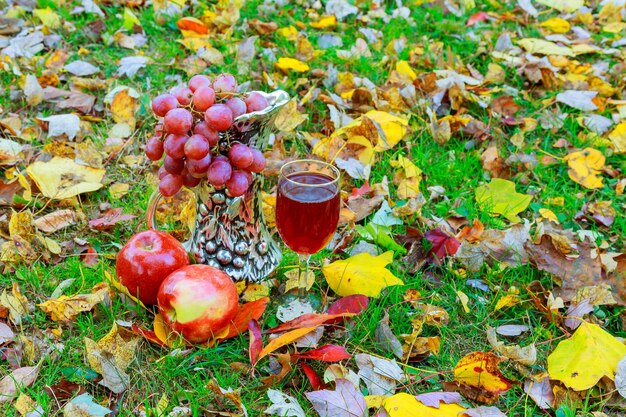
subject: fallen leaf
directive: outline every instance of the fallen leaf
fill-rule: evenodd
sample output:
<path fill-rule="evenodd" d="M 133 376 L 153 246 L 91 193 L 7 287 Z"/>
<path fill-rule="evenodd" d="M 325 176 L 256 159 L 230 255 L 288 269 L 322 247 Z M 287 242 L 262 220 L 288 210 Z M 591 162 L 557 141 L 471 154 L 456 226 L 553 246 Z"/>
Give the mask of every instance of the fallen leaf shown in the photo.
<path fill-rule="evenodd" d="M 341 379 L 335 380 L 336 386 L 336 391 L 327 390 L 323 390 L 305 393 L 305 395 L 313 405 L 314 408 L 321 417 L 367 417 L 367 408 L 364 397 L 349 380 Z"/>
<path fill-rule="evenodd" d="M 44 312 L 48 313 L 53 321 L 69 322 L 74 320 L 79 313 L 92 310 L 98 304 L 102 302 L 109 303 L 113 294 L 106 283 L 99 283 L 94 286 L 91 293 L 87 294 L 79 294 L 70 297 L 63 295 L 56 299 L 50 299 L 38 305 Z"/>
<path fill-rule="evenodd" d="M 626 346 L 597 325 L 583 322 L 569 339 L 560 342 L 554 350 L 547 358 L 549 378 L 561 381 L 566 386 L 577 391 L 586 390 L 596 385 L 601 378 L 606 377 L 614 381 L 617 365 L 626 355 Z"/>
<path fill-rule="evenodd" d="M 615 385 L 618 392 L 622 397 L 626 398 L 626 356 L 620 360 L 616 368 L 615 375 Z"/>
<path fill-rule="evenodd" d="M 508 417 L 504 413 L 497 408 L 492 406 L 491 407 L 483 406 L 478 407 L 465 410 L 463 416 L 474 417 Z"/>
<path fill-rule="evenodd" d="M 351 359 L 351 356 L 346 350 L 343 346 L 340 346 L 331 344 L 327 344 L 314 349 L 309 350 L 304 352 L 296 353 L 290 355 L 295 358 L 315 360 L 326 362 L 336 362 L 347 359 Z"/>
<path fill-rule="evenodd" d="M 2 322 L 0 322 L 0 346 L 12 342 L 14 339 L 15 334 L 14 333 L 8 325 Z"/>
<path fill-rule="evenodd" d="M 77 164 L 71 159 L 60 157 L 55 157 L 47 162 L 37 161 L 27 167 L 27 173 L 36 184 L 44 196 L 48 198 L 61 200 L 69 198 L 83 193 L 95 191 L 103 187 L 102 180 L 106 171 L 103 169 L 99 169 Z"/>
<path fill-rule="evenodd" d="M 440 408 L 440 403 L 443 402 L 446 404 L 451 404 L 460 402 L 464 399 L 458 393 L 454 392 L 443 392 L 432 392 L 428 393 L 420 394 L 416 396 L 416 400 L 429 407 L 432 407 L 438 409 Z"/>
<path fill-rule="evenodd" d="M 447 404 L 438 404 L 440 407 L 430 407 L 417 400 L 416 397 L 407 393 L 399 393 L 387 398 L 383 402 L 383 406 L 387 413 L 388 417 L 414 417 L 418 416 L 439 417 L 455 417 L 462 414 L 465 408 L 455 403 Z"/>
<path fill-rule="evenodd" d="M 359 368 L 358 375 L 365 383 L 370 395 L 390 395 L 394 393 L 398 384 L 404 382 L 405 376 L 401 368 L 397 365 L 396 361 L 377 357 L 367 354 L 356 354 L 355 360 Z"/>
<path fill-rule="evenodd" d="M 525 325 L 502 325 L 495 329 L 496 333 L 505 336 L 517 336 L 529 330 L 529 327 Z"/>
<path fill-rule="evenodd" d="M 64 68 L 66 71 L 73 75 L 82 77 L 92 75 L 100 71 L 99 68 L 85 61 L 77 60 L 65 65 Z"/>
<path fill-rule="evenodd" d="M 233 320 L 232 320 L 227 333 L 223 336 L 219 337 L 220 340 L 225 340 L 237 336 L 248 328 L 248 323 L 252 320 L 259 320 L 266 308 L 269 301 L 269 297 L 266 297 L 261 299 L 240 305 L 237 314 Z"/>
<path fill-rule="evenodd" d="M 278 59 L 275 65 L 277 68 L 286 73 L 291 71 L 298 72 L 304 72 L 309 71 L 310 67 L 305 63 L 301 61 L 294 58 L 286 58 L 282 57 Z"/>
<path fill-rule="evenodd" d="M 252 365 L 255 365 L 259 358 L 259 355 L 263 348 L 262 342 L 262 338 L 260 326 L 256 320 L 250 320 L 248 324 L 249 336 L 249 358 Z"/>
<path fill-rule="evenodd" d="M 17 394 L 21 388 L 30 386 L 36 379 L 38 375 L 39 369 L 37 366 L 30 366 L 28 367 L 22 367 L 14 370 L 5 376 L 0 381 L 0 403 L 11 401 L 17 397 Z"/>
<path fill-rule="evenodd" d="M 626 122 L 620 122 L 614 129 L 614 130 L 609 133 L 608 138 L 612 141 L 614 149 L 618 153 L 626 153 Z"/>
<path fill-rule="evenodd" d="M 475 193 L 477 202 L 482 209 L 494 214 L 501 214 L 510 221 L 516 223 L 522 220 L 516 215 L 525 210 L 532 200 L 532 196 L 519 193 L 517 193 L 515 183 L 510 181 L 498 178 L 493 178 L 490 183 L 476 188 Z"/>
<path fill-rule="evenodd" d="M 264 413 L 281 417 L 304 417 L 306 416 L 304 411 L 295 398 L 277 390 L 269 389 L 267 395 L 272 405 L 265 410 Z"/>
<path fill-rule="evenodd" d="M 574 12 L 578 10 L 584 6 L 584 0 L 537 0 L 538 3 L 543 5 L 557 10 L 563 12 Z"/>
<path fill-rule="evenodd" d="M 80 129 L 80 118 L 73 114 L 64 114 L 60 115 L 54 115 L 39 119 L 48 122 L 48 138 L 60 136 L 64 134 L 71 140 L 75 138 Z"/>
<path fill-rule="evenodd" d="M 393 261 L 393 252 L 389 251 L 375 257 L 367 253 L 361 253 L 345 260 L 336 261 L 323 267 L 322 271 L 329 285 L 334 292 L 341 296 L 346 296 L 356 294 L 360 294 L 373 297 L 378 297 L 383 289 L 389 286 L 404 284 L 401 280 L 384 267 Z"/>
<path fill-rule="evenodd" d="M 473 352 L 463 357 L 456 365 L 454 371 L 455 381 L 462 385 L 477 389 L 480 397 L 480 401 L 491 400 L 495 401 L 500 393 L 504 392 L 511 388 L 513 382 L 506 378 L 499 369 L 498 364 L 503 360 L 491 352 Z"/>
<path fill-rule="evenodd" d="M 569 169 L 568 174 L 571 179 L 589 189 L 603 188 L 602 178 L 598 176 L 605 164 L 605 156 L 598 150 L 591 148 L 586 148 L 583 150 L 570 153 L 564 159 L 568 164 Z"/>
<path fill-rule="evenodd" d="M 307 363 L 301 360 L 300 365 L 311 385 L 314 390 L 318 390 L 325 389 L 326 387 L 315 370 Z"/>
<path fill-rule="evenodd" d="M 557 45 L 556 43 L 541 39 L 533 38 L 526 38 L 518 41 L 518 44 L 528 52 L 532 54 L 550 55 L 563 56 L 568 56 L 572 57 L 574 54 L 571 48 Z"/>
<path fill-rule="evenodd" d="M 259 354 L 258 358 L 259 360 L 278 349 L 282 347 L 295 341 L 301 337 L 315 330 L 318 327 L 305 327 L 289 331 L 272 340 L 263 348 Z"/>
<path fill-rule="evenodd" d="M 599 107 L 591 100 L 596 97 L 597 93 L 596 91 L 586 91 L 570 90 L 566 90 L 556 95 L 556 101 L 563 103 L 569 106 L 579 110 L 586 111 L 592 111 L 597 109 Z"/>
<path fill-rule="evenodd" d="M 550 382 L 550 377 L 546 375 L 546 376 L 539 380 L 526 379 L 524 382 L 524 390 L 535 402 L 539 408 L 546 410 L 552 408 L 555 400 L 553 391 Z"/>
<path fill-rule="evenodd" d="M 128 214 L 122 214 L 122 208 L 115 208 L 109 210 L 103 214 L 100 218 L 89 221 L 89 226 L 94 229 L 102 231 L 111 229 L 119 222 L 134 219 L 136 216 Z"/>
<path fill-rule="evenodd" d="M 104 417 L 110 414 L 111 410 L 96 403 L 91 395 L 87 393 L 80 394 L 67 403 L 63 408 L 64 417 Z"/>
<path fill-rule="evenodd" d="M 537 357 L 537 352 L 534 342 L 524 347 L 520 347 L 519 345 L 506 345 L 504 343 L 497 340 L 496 331 L 491 327 L 487 327 L 487 337 L 488 341 L 494 350 L 501 355 L 507 358 L 515 361 L 521 364 L 529 366 L 535 364 Z"/>
<path fill-rule="evenodd" d="M 45 233 L 53 233 L 75 224 L 85 218 L 83 214 L 70 209 L 60 209 L 40 217 L 34 220 L 34 224 L 36 228 Z"/>
<path fill-rule="evenodd" d="M 8 311 L 8 315 L 9 319 L 13 324 L 18 325 L 22 324 L 23 319 L 29 314 L 30 310 L 29 302 L 21 292 L 17 282 L 13 282 L 11 292 L 8 293 L 6 287 L 0 295 L 0 306 L 5 307 Z"/>

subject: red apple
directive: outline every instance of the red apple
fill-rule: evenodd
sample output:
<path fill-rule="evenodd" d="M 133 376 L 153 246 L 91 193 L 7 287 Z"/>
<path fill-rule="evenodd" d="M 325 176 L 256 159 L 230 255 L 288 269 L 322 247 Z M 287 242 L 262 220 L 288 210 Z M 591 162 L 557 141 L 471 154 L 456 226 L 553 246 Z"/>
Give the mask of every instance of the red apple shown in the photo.
<path fill-rule="evenodd" d="M 118 279 L 129 291 L 133 295 L 137 296 L 144 304 L 156 304 L 159 287 L 166 277 L 176 270 L 189 264 L 189 257 L 186 251 L 179 241 L 167 233 L 150 229 L 132 236 L 119 253 L 116 262 L 116 271 Z"/>
<path fill-rule="evenodd" d="M 158 294 L 158 302 L 159 310 L 168 325 L 188 341 L 194 343 L 202 343 L 218 334 L 228 326 L 237 313 L 238 309 L 238 294 L 234 283 L 228 275 L 219 269 L 204 264 L 196 264 L 183 267 L 169 275 L 161 285 Z"/>

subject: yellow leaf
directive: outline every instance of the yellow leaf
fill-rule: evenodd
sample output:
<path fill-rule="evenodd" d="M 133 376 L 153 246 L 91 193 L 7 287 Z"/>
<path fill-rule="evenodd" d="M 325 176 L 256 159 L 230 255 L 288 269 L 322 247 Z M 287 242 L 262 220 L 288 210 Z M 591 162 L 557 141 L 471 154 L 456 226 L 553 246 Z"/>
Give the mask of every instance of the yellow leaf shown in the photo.
<path fill-rule="evenodd" d="M 57 29 L 61 27 L 62 23 L 59 15 L 50 8 L 46 8 L 44 9 L 33 9 L 33 13 L 36 17 L 40 19 L 43 24 L 47 27 L 51 29 Z"/>
<path fill-rule="evenodd" d="M 420 194 L 419 187 L 420 189 L 420 179 L 416 177 L 404 178 L 406 179 L 401 180 L 397 187 L 397 195 L 400 200 L 405 200 L 415 198 Z"/>
<path fill-rule="evenodd" d="M 101 374 L 102 374 L 101 358 L 96 354 L 103 351 L 110 352 L 113 356 L 115 365 L 122 371 L 126 369 L 135 358 L 135 349 L 141 337 L 130 330 L 118 326 L 115 322 L 108 334 L 96 342 L 88 338 L 84 339 L 86 347 L 86 353 L 88 361 L 92 369 Z"/>
<path fill-rule="evenodd" d="M 297 39 L 298 33 L 297 29 L 293 26 L 288 26 L 288 27 L 277 29 L 276 33 L 281 36 L 288 40 L 292 41 Z"/>
<path fill-rule="evenodd" d="M 210 46 L 209 36 L 196 36 L 192 37 L 185 37 L 176 41 L 180 43 L 188 49 L 194 52 L 198 51 L 201 48 L 205 48 Z"/>
<path fill-rule="evenodd" d="M 608 137 L 612 142 L 616 153 L 626 153 L 626 122 L 622 122 L 617 125 L 613 131 L 609 133 Z"/>
<path fill-rule="evenodd" d="M 109 93 L 112 95 L 111 108 L 113 119 L 116 123 L 128 123 L 131 127 L 135 127 L 135 114 L 138 105 L 137 94 L 135 90 L 124 87 L 119 87 L 115 93 Z"/>
<path fill-rule="evenodd" d="M 58 157 L 53 157 L 49 162 L 37 161 L 27 167 L 27 173 L 37 185 L 43 195 L 48 198 L 61 200 L 70 198 L 79 194 L 95 191 L 99 189 L 103 186 L 102 181 L 105 173 L 105 169 L 99 169 L 77 164 L 72 160 L 68 158 Z"/>
<path fill-rule="evenodd" d="M 551 18 L 541 23 L 540 26 L 544 27 L 554 33 L 567 33 L 570 29 L 570 23 L 562 18 Z"/>
<path fill-rule="evenodd" d="M 550 197 L 552 198 L 548 198 L 545 200 L 545 204 L 549 205 L 562 206 L 565 204 L 564 197 Z"/>
<path fill-rule="evenodd" d="M 97 284 L 92 288 L 92 292 L 88 294 L 80 294 L 68 297 L 63 295 L 56 299 L 51 299 L 38 305 L 44 312 L 48 313 L 53 321 L 59 321 L 68 322 L 74 320 L 79 313 L 92 310 L 96 304 L 103 302 L 109 302 L 113 294 L 106 283 L 101 282 Z"/>
<path fill-rule="evenodd" d="M 417 400 L 415 396 L 407 393 L 399 393 L 387 398 L 383 402 L 383 406 L 389 417 L 414 417 L 418 416 L 431 417 L 456 417 L 467 409 L 455 403 L 450 404 L 444 403 L 439 403 L 439 408 L 429 407 Z"/>
<path fill-rule="evenodd" d="M 9 236 L 12 237 L 16 236 L 20 236 L 28 241 L 31 241 L 35 235 L 33 219 L 32 215 L 30 210 L 25 210 L 21 212 L 13 212 L 9 221 Z"/>
<path fill-rule="evenodd" d="M 626 23 L 622 22 L 610 22 L 602 28 L 603 33 L 604 32 L 616 34 L 622 32 L 625 28 L 626 30 Z"/>
<path fill-rule="evenodd" d="M 500 298 L 496 304 L 494 311 L 497 311 L 503 308 L 513 306 L 520 302 L 520 299 L 518 295 L 514 294 L 509 294 Z"/>
<path fill-rule="evenodd" d="M 372 110 L 363 115 L 374 122 L 379 126 L 383 133 L 384 134 L 379 136 L 379 140 L 374 148 L 375 151 L 380 152 L 390 149 L 396 145 L 405 135 L 407 133 L 408 119 L 403 117 L 394 116 L 386 112 L 376 110 Z"/>
<path fill-rule="evenodd" d="M 309 327 L 292 330 L 284 333 L 275 339 L 271 341 L 264 347 L 260 353 L 258 358 L 259 360 L 264 357 L 278 349 L 284 346 L 293 342 L 303 336 L 317 329 L 317 326 L 313 327 Z"/>
<path fill-rule="evenodd" d="M 328 15 L 330 16 L 325 16 L 316 22 L 312 22 L 311 21 L 310 26 L 317 29 L 322 29 L 335 26 L 337 22 L 336 16 L 334 15 Z"/>
<path fill-rule="evenodd" d="M 547 220 L 552 221 L 558 224 L 559 223 L 558 219 L 556 215 L 552 210 L 544 208 L 540 208 L 538 211 L 541 217 Z"/>
<path fill-rule="evenodd" d="M 530 38 L 526 38 L 518 41 L 518 44 L 528 52 L 533 54 L 552 55 L 570 56 L 574 56 L 573 52 L 570 48 L 557 45 L 556 43 L 548 41 L 542 39 Z"/>
<path fill-rule="evenodd" d="M 280 57 L 276 63 L 275 66 L 284 72 L 294 71 L 299 72 L 306 72 L 311 68 L 307 64 L 299 60 L 292 58 L 288 58 Z"/>
<path fill-rule="evenodd" d="M 405 177 L 409 178 L 416 177 L 421 179 L 422 175 L 422 170 L 415 165 L 411 160 L 399 154 L 397 161 L 389 161 L 393 167 L 401 167 L 404 171 Z"/>
<path fill-rule="evenodd" d="M 512 382 L 503 376 L 497 365 L 503 360 L 491 352 L 474 352 L 465 356 L 459 361 L 454 370 L 455 380 L 461 383 L 487 392 L 493 396 L 508 390 L 512 386 Z"/>
<path fill-rule="evenodd" d="M 308 119 L 308 115 L 298 112 L 297 105 L 297 100 L 294 98 L 287 103 L 287 105 L 283 106 L 278 113 L 275 120 L 275 125 L 280 131 L 285 132 L 289 132 L 295 130 L 295 128 Z"/>
<path fill-rule="evenodd" d="M 345 260 L 336 261 L 323 267 L 322 271 L 331 289 L 339 296 L 346 296 L 356 294 L 361 294 L 372 297 L 378 297 L 383 289 L 389 286 L 400 285 L 404 283 L 384 267 L 393 261 L 393 252 L 389 251 L 377 256 L 373 256 L 368 253 L 362 253 L 351 257 Z"/>
<path fill-rule="evenodd" d="M 244 291 L 242 295 L 242 301 L 246 302 L 250 302 L 255 301 L 268 296 L 270 292 L 269 286 L 265 283 L 249 283 Z"/>
<path fill-rule="evenodd" d="M 412 81 L 413 81 L 417 78 L 417 74 L 412 69 L 407 61 L 401 60 L 396 63 L 395 70 L 399 73 L 404 75 L 410 79 Z"/>
<path fill-rule="evenodd" d="M 457 297 L 462 306 L 465 313 L 469 313 L 470 312 L 470 308 L 468 307 L 469 297 L 463 292 L 457 289 L 456 294 L 457 292 Z"/>
<path fill-rule="evenodd" d="M 515 192 L 515 183 L 510 181 L 498 178 L 493 178 L 490 183 L 476 188 L 475 193 L 477 202 L 482 210 L 487 210 L 493 214 L 501 214 L 510 221 L 515 223 L 522 220 L 516 215 L 526 209 L 532 199 L 532 196 Z"/>
<path fill-rule="evenodd" d="M 9 319 L 16 325 L 20 325 L 24 317 L 29 314 L 30 309 L 27 298 L 20 292 L 19 285 L 15 282 L 13 282 L 11 293 L 8 293 L 6 287 L 0 295 L 0 305 L 9 310 Z"/>
<path fill-rule="evenodd" d="M 383 405 L 384 400 L 389 397 L 382 395 L 367 395 L 369 396 L 365 396 L 365 400 L 367 408 L 369 409 L 373 408 L 378 409 L 382 407 Z"/>
<path fill-rule="evenodd" d="M 171 348 L 177 347 L 184 346 L 184 342 L 178 334 L 171 329 L 165 321 L 162 315 L 159 313 L 155 315 L 153 323 L 153 329 L 155 334 L 159 340 Z"/>
<path fill-rule="evenodd" d="M 584 0 L 537 0 L 537 2 L 551 8 L 553 8 L 562 12 L 573 12 L 579 10 L 584 4 Z"/>
<path fill-rule="evenodd" d="M 292 269 L 288 271 L 284 274 L 287 281 L 285 284 L 285 288 L 284 292 L 286 293 L 293 289 L 299 288 L 299 271 L 296 267 L 296 269 Z M 306 290 L 310 290 L 315 282 L 315 275 L 312 270 L 308 272 L 306 279 Z"/>
<path fill-rule="evenodd" d="M 568 339 L 559 343 L 555 350 L 547 357 L 549 378 L 561 381 L 568 387 L 577 391 L 585 390 L 591 388 L 604 376 L 614 381 L 617 364 L 626 354 L 626 346 L 621 342 L 598 326 L 583 321 L 574 334 Z"/>
<path fill-rule="evenodd" d="M 603 188 L 602 178 L 598 176 L 605 164 L 605 156 L 598 150 L 591 148 L 585 148 L 585 150 L 573 152 L 567 155 L 563 160 L 568 162 L 568 176 L 574 181 L 590 189 Z"/>
<path fill-rule="evenodd" d="M 114 183 L 109 187 L 109 191 L 112 199 L 119 199 L 126 195 L 129 191 L 130 185 L 126 183 Z"/>
<path fill-rule="evenodd" d="M 140 26 L 141 26 L 141 23 L 134 13 L 129 9 L 125 7 L 123 15 L 123 25 L 128 31 L 133 30 L 133 29 L 135 25 Z"/>

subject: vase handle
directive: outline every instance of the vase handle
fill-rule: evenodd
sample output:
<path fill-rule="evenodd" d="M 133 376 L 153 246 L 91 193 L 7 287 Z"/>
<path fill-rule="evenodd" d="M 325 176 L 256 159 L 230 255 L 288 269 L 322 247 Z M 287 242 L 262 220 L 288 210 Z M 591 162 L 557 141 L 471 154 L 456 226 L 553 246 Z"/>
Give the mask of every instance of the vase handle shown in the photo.
<path fill-rule="evenodd" d="M 149 229 L 158 230 L 155 217 L 157 208 L 160 201 L 163 196 L 157 188 L 152 194 L 148 202 L 148 207 L 146 211 L 146 222 Z"/>

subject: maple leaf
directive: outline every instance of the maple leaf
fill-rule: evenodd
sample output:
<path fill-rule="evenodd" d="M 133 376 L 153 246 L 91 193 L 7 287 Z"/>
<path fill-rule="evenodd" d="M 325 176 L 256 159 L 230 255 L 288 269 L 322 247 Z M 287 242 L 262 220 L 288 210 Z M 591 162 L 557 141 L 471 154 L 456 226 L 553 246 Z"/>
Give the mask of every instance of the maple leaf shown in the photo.
<path fill-rule="evenodd" d="M 323 390 L 305 393 L 305 395 L 313 405 L 315 409 L 321 417 L 367 417 L 367 408 L 364 396 L 360 393 L 350 381 L 343 379 L 335 379 L 336 391 L 327 390 Z"/>

